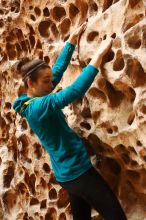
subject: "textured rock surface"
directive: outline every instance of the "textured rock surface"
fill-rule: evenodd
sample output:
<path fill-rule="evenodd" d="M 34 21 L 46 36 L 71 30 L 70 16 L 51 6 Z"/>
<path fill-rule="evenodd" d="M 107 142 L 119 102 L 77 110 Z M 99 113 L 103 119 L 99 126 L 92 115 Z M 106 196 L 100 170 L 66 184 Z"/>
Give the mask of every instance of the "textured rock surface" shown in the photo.
<path fill-rule="evenodd" d="M 146 216 L 146 146 L 146 67 L 146 22 L 144 0 L 110 0 L 38 1 L 8 1 L 0 0 L 0 63 L 1 67 L 0 80 L 1 113 L 0 118 L 0 188 L 0 219 L 9 220 L 40 220 L 67 220 L 72 219 L 67 193 L 56 182 L 50 165 L 49 156 L 29 127 L 25 119 L 20 118 L 12 109 L 12 103 L 17 95 L 21 94 L 23 90 L 21 79 L 10 69 L 12 60 L 16 60 L 24 56 L 29 56 L 33 58 L 40 58 L 52 65 L 57 57 L 70 33 L 78 26 L 88 18 L 88 24 L 86 30 L 79 40 L 70 64 L 60 84 L 57 89 L 63 88 L 72 83 L 82 69 L 91 59 L 102 39 L 109 35 L 113 37 L 113 47 L 104 59 L 101 69 L 102 74 L 98 75 L 84 97 L 70 105 L 63 110 L 66 115 L 69 124 L 84 140 L 94 165 L 102 174 L 116 194 L 128 216 L 128 220 L 144 220 Z M 97 212 L 93 209 L 92 215 L 94 220 L 99 218 Z"/>

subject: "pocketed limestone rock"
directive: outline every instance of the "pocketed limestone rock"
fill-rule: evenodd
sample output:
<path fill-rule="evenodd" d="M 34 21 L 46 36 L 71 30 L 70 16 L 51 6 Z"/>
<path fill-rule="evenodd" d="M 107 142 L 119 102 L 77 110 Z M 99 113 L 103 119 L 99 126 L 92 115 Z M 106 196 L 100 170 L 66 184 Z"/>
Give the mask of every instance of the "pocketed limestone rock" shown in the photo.
<path fill-rule="evenodd" d="M 83 97 L 63 109 L 69 125 L 82 139 L 95 167 L 104 177 L 120 200 L 129 220 L 144 220 L 146 216 L 145 208 L 146 198 L 146 167 L 145 163 L 146 159 L 146 76 L 146 4 L 145 0 L 99 0 L 39 1 L 6 1 L 2 0 L 0 6 L 0 63 L 1 67 L 0 78 L 0 105 L 1 109 L 0 116 L 0 177 L 0 202 L 0 219 L 29 220 L 68 220 L 72 219 L 68 195 L 57 183 L 52 170 L 49 156 L 29 126 L 26 120 L 22 118 L 12 110 L 12 103 L 16 97 L 22 94 L 25 90 L 20 76 L 13 71 L 12 63 L 25 56 L 42 59 L 52 66 L 73 30 L 87 20 L 87 28 L 79 39 L 70 63 L 60 83 L 53 92 L 59 91 L 72 83 L 90 61 L 102 41 L 109 35 L 113 38 L 112 48 L 104 57 L 99 72 L 91 86 Z M 102 219 L 94 209 L 92 209 L 92 219 Z"/>

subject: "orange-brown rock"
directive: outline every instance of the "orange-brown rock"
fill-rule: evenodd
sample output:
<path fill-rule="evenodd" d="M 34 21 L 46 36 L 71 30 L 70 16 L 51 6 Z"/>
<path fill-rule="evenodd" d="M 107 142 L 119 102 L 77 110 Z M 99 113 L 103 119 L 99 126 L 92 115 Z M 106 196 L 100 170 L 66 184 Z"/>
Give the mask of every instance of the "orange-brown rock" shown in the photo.
<path fill-rule="evenodd" d="M 22 0 L 6 1 L 2 0 L 0 4 L 0 63 L 1 67 L 0 78 L 0 151 L 0 190 L 0 220 L 72 220 L 71 211 L 67 193 L 55 180 L 51 166 L 49 156 L 29 126 L 26 120 L 22 118 L 12 110 L 12 103 L 16 97 L 24 92 L 24 86 L 19 75 L 14 72 L 13 63 L 25 56 L 43 59 L 52 66 L 72 31 L 82 23 L 88 19 L 86 31 L 80 37 L 69 66 L 56 90 L 62 89 L 71 84 L 89 62 L 94 54 L 98 49 L 99 43 L 108 36 L 113 37 L 113 44 L 111 49 L 104 57 L 99 73 L 85 96 L 63 109 L 69 125 L 83 140 L 90 155 L 93 164 L 105 178 L 119 199 L 127 215 L 129 220 L 142 220 L 146 219 L 146 148 L 146 32 L 146 0 L 86 0 L 26 1 Z M 92 208 L 92 219 L 101 219 L 97 212 Z"/>

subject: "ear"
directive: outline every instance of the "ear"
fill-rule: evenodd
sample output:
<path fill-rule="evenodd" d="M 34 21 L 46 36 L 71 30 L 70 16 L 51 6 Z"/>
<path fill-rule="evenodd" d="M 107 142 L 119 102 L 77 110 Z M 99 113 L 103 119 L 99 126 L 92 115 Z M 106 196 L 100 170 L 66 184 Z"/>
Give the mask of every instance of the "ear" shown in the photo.
<path fill-rule="evenodd" d="M 27 81 L 28 88 L 33 87 L 33 81 L 32 80 L 28 78 Z"/>

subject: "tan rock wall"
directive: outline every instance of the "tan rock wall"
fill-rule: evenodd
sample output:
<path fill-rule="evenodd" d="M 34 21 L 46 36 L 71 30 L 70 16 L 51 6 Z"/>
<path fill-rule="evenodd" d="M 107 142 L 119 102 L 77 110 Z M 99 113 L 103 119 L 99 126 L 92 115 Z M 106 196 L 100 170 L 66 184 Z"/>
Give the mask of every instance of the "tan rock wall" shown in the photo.
<path fill-rule="evenodd" d="M 67 193 L 55 181 L 48 155 L 39 141 L 28 126 L 27 122 L 12 110 L 12 103 L 17 95 L 21 94 L 23 90 L 21 79 L 10 69 L 13 62 L 25 56 L 43 59 L 52 65 L 63 47 L 65 42 L 72 31 L 88 18 L 87 28 L 79 40 L 75 50 L 70 64 L 62 80 L 57 89 L 63 88 L 72 83 L 82 69 L 90 60 L 101 42 L 108 35 L 113 36 L 113 45 L 111 50 L 104 58 L 100 71 L 85 96 L 64 109 L 69 124 L 80 136 L 85 142 L 93 163 L 108 182 L 118 197 L 127 215 L 129 220 L 144 220 L 146 216 L 146 162 L 146 103 L 146 33 L 145 2 L 141 0 L 109 0 L 39 1 L 8 1 L 0 0 L 0 63 L 1 67 L 0 80 L 1 113 L 0 118 L 0 190 L 0 219 L 9 220 L 44 220 L 59 220 L 72 219 Z M 92 216 L 98 215 L 93 209 Z M 98 217 L 92 219 L 99 219 Z"/>

